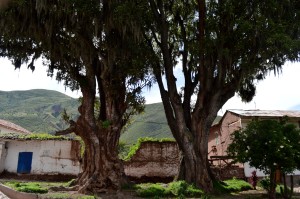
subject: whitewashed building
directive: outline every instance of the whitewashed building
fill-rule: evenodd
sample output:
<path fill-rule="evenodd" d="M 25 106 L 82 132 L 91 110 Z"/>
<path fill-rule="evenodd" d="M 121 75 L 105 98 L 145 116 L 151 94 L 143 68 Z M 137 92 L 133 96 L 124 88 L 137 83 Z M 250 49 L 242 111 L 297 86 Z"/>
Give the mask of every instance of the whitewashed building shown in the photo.
<path fill-rule="evenodd" d="M 78 140 L 54 139 L 41 140 L 32 138 L 28 139 L 28 135 L 33 134 L 22 127 L 11 122 L 0 119 L 0 174 L 4 171 L 9 173 L 22 174 L 45 175 L 45 174 L 52 175 L 62 174 L 63 175 L 77 175 L 80 171 L 80 143 Z M 19 136 L 24 135 L 26 136 Z"/>
<path fill-rule="evenodd" d="M 79 141 L 75 140 L 32 140 L 12 139 L 8 139 L 0 138 L 0 174 L 4 171 L 10 173 L 42 175 L 48 174 L 49 175 L 56 175 L 60 174 L 65 175 L 77 175 L 80 171 L 80 145 Z"/>

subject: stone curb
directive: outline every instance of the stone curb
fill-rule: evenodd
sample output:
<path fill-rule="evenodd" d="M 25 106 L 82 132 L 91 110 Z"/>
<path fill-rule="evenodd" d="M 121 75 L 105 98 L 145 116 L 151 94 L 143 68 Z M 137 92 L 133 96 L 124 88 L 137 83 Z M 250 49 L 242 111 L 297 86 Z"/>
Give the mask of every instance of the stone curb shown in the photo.
<path fill-rule="evenodd" d="M 38 199 L 38 195 L 37 194 L 27 193 L 19 192 L 12 189 L 0 183 L 0 191 L 2 192 L 8 197 L 12 199 Z"/>

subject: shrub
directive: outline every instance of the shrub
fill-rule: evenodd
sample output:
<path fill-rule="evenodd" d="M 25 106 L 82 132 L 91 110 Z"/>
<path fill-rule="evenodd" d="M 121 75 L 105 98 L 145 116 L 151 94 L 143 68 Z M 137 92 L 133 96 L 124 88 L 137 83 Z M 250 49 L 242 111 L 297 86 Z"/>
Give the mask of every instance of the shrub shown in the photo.
<path fill-rule="evenodd" d="M 266 178 L 261 179 L 258 183 L 258 186 L 261 187 L 266 190 L 269 190 L 270 184 L 270 179 L 266 177 Z"/>

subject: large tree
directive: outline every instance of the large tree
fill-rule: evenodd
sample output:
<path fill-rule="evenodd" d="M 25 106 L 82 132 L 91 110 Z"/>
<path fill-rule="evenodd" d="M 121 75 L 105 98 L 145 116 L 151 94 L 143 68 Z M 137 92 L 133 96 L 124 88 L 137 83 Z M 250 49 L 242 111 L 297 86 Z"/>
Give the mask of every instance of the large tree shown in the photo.
<path fill-rule="evenodd" d="M 128 120 L 131 114 L 141 111 L 144 99 L 141 95 L 141 89 L 145 86 L 151 84 L 147 75 L 147 69 L 143 67 L 147 62 L 145 58 L 147 54 L 144 47 L 138 42 L 139 38 L 138 21 L 130 14 L 140 12 L 130 1 L 105 0 L 101 1 L 91 0 L 73 0 L 67 1 L 55 0 L 51 1 L 37 0 L 16 0 L 9 3 L 0 13 L 0 56 L 10 58 L 17 69 L 25 63 L 31 70 L 35 68 L 34 61 L 42 56 L 45 67 L 47 65 L 49 75 L 56 75 L 57 80 L 62 81 L 72 89 L 80 89 L 82 93 L 82 100 L 79 109 L 80 116 L 77 121 L 70 121 L 70 128 L 57 134 L 65 134 L 73 132 L 82 138 L 85 144 L 85 152 L 83 164 L 83 171 L 76 181 L 79 193 L 96 193 L 119 189 L 123 178 L 123 169 L 122 164 L 118 157 L 118 152 L 117 148 L 121 130 Z M 98 103 L 101 106 L 93 106 Z"/>
<path fill-rule="evenodd" d="M 150 9 L 145 11 L 145 29 L 144 36 L 147 44 L 152 48 L 152 52 L 156 57 L 153 70 L 159 87 L 168 123 L 182 153 L 182 157 L 179 178 L 195 184 L 207 191 L 213 191 L 211 175 L 207 159 L 209 130 L 220 108 L 238 91 L 244 101 L 250 101 L 255 94 L 255 81 L 264 79 L 271 70 L 278 74 L 285 61 L 299 61 L 300 43 L 299 39 L 300 33 L 300 2 L 296 0 L 283 1 L 279 0 L 266 1 L 250 0 L 200 0 L 196 1 L 176 0 L 147 0 Z M 184 82 L 177 81 L 179 78 L 175 70 L 182 69 Z"/>

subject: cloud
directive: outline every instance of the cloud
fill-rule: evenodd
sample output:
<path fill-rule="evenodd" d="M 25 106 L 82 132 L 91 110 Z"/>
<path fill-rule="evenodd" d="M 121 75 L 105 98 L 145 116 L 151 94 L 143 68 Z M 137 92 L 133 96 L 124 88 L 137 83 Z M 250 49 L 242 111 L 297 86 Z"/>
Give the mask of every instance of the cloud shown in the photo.
<path fill-rule="evenodd" d="M 63 84 L 56 81 L 54 76 L 52 79 L 51 77 L 47 76 L 47 67 L 42 66 L 41 60 L 38 60 L 36 64 L 38 66 L 33 72 L 25 66 L 21 67 L 21 69 L 14 69 L 14 67 L 9 60 L 5 59 L 0 59 L 0 65 L 1 69 L 0 78 L 0 90 L 4 91 L 19 90 L 42 89 L 55 90 L 66 94 L 72 97 L 79 97 L 80 92 L 72 92 L 69 88 L 65 88 Z"/>

